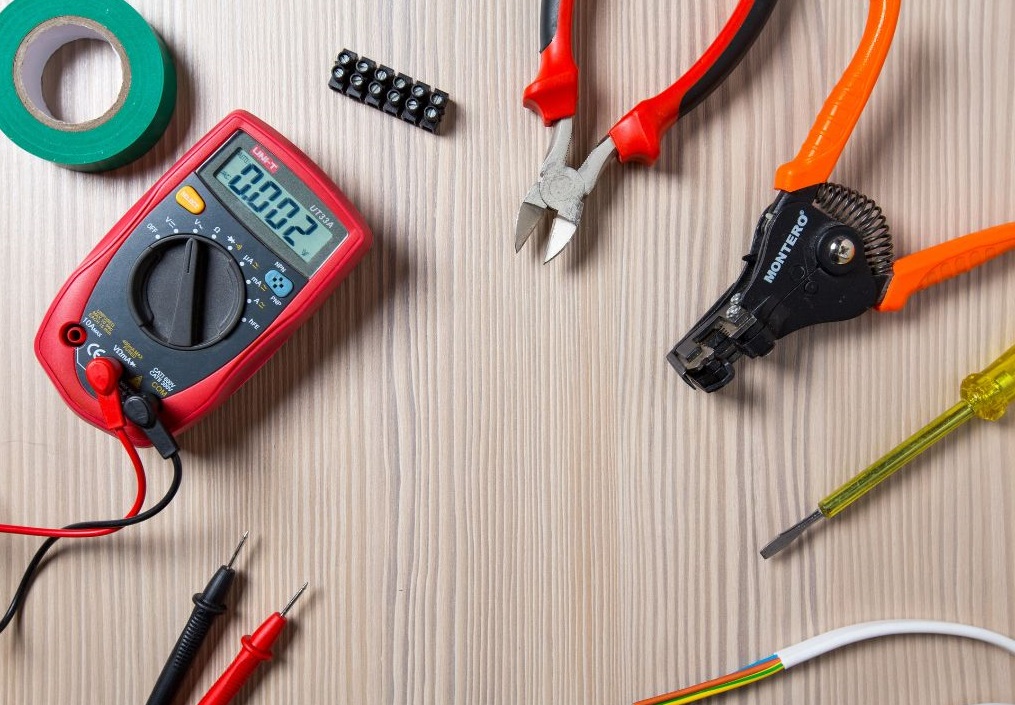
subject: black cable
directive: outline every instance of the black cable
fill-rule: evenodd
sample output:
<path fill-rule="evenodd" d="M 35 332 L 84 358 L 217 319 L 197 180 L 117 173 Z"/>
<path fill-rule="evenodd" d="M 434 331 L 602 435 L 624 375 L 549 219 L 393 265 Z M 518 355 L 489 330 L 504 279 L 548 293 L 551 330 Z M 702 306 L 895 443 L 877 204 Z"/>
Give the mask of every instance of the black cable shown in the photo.
<path fill-rule="evenodd" d="M 132 517 L 114 520 L 85 522 L 69 525 L 65 529 L 118 529 L 138 524 L 152 518 L 164 510 L 177 494 L 182 481 L 182 462 L 178 453 L 174 453 L 168 459 L 173 463 L 173 476 L 171 484 L 164 496 L 151 508 Z M 58 539 L 49 537 L 36 552 L 29 564 L 6 612 L 0 620 L 0 635 L 7 628 L 23 605 L 33 580 L 34 576 L 47 552 Z"/>
<path fill-rule="evenodd" d="M 194 609 L 165 664 L 145 705 L 170 705 L 177 700 L 177 696 L 186 675 L 208 635 L 215 620 L 227 611 L 226 599 L 236 576 L 233 564 L 249 535 L 246 531 L 229 560 L 216 571 L 203 591 L 193 596 Z"/>

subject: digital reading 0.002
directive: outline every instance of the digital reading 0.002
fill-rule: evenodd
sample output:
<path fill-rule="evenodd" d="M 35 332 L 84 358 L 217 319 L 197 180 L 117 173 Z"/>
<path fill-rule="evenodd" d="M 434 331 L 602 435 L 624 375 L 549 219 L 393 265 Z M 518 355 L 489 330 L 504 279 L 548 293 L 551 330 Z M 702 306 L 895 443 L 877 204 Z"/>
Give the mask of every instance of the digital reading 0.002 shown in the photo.
<path fill-rule="evenodd" d="M 320 228 L 317 219 L 243 150 L 237 151 L 215 175 L 254 215 L 306 262 L 310 262 L 330 238 L 330 233 Z"/>

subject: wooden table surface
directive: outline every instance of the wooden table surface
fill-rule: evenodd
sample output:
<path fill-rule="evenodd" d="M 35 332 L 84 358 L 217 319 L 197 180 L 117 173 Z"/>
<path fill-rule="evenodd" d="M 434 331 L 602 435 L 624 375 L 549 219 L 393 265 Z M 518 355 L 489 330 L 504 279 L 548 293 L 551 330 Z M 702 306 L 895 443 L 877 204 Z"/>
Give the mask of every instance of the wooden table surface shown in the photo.
<path fill-rule="evenodd" d="M 750 56 L 725 85 L 668 137 L 656 168 L 613 167 L 591 199 L 576 243 L 545 268 L 537 246 L 512 250 L 515 211 L 542 158 L 550 133 L 520 105 L 521 89 L 535 73 L 538 2 L 272 0 L 239 2 L 134 0 L 172 49 L 182 78 L 178 109 L 165 139 L 135 165 L 102 175 L 77 174 L 43 162 L 0 140 L 7 305 L 0 307 L 6 384 L 0 385 L 0 519 L 53 526 L 121 513 L 134 488 L 120 448 L 68 411 L 32 355 L 34 330 L 61 283 L 112 224 L 183 152 L 231 109 L 248 108 L 281 130 L 323 166 L 364 213 L 377 236 L 373 250 L 314 318 L 232 399 L 182 438 L 187 472 L 179 498 L 156 520 L 113 537 L 63 544 L 43 570 L 15 627 L 0 637 L 0 702 L 12 705 L 142 703 L 192 606 L 190 598 L 249 528 L 234 612 L 217 625 L 180 702 L 195 702 L 233 656 L 240 638 L 307 579 L 312 584 L 277 660 L 242 696 L 244 703 L 626 703 L 713 677 L 822 631 L 869 619 L 924 618 L 960 621 L 1015 634 L 1015 438 L 1010 420 L 965 428 L 863 504 L 776 561 L 761 561 L 757 549 L 835 486 L 956 400 L 959 380 L 1015 342 L 1015 258 L 1003 258 L 914 298 L 907 310 L 807 330 L 782 341 L 768 358 L 742 363 L 736 384 L 715 396 L 690 391 L 663 357 L 735 277 L 778 165 L 793 156 L 863 32 L 867 4 L 848 0 L 783 0 Z M 1014 218 L 1015 1 L 909 0 L 882 80 L 833 178 L 875 196 L 887 212 L 901 254 Z M 941 638 L 896 638 L 851 648 L 724 699 L 723 703 L 944 704 L 1015 700 L 1015 661 L 997 648 Z M 583 155 L 632 103 L 670 82 L 716 34 L 734 1 L 581 2 L 577 54 L 584 73 L 575 147 Z M 434 137 L 330 92 L 325 84 L 335 54 L 346 46 L 449 91 L 457 105 L 446 135 Z M 64 75 L 79 77 L 50 94 L 70 111 L 97 107 L 116 87 L 100 78 L 110 56 L 86 47 L 63 53 Z M 0 536 L 0 589 L 6 602 L 39 540 Z M 148 451 L 152 497 L 165 489 L 169 470 Z"/>

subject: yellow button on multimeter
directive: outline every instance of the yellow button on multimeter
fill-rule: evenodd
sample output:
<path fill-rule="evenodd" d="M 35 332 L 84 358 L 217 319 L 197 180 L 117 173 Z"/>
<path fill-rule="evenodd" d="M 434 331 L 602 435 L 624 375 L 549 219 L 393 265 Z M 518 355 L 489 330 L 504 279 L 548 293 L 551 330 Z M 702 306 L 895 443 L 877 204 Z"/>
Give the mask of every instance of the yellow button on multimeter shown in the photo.
<path fill-rule="evenodd" d="M 175 199 L 179 205 L 194 215 L 199 215 L 204 212 L 206 206 L 204 201 L 194 187 L 188 185 L 180 189 L 177 193 Z"/>

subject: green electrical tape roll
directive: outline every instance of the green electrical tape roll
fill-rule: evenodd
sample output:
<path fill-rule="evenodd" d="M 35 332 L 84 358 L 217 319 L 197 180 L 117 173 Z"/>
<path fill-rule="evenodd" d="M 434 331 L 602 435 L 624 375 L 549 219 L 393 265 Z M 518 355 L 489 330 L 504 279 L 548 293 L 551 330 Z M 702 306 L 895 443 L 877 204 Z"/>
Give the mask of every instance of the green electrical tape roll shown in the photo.
<path fill-rule="evenodd" d="M 168 127 L 176 102 L 176 72 L 166 46 L 142 17 L 123 0 L 15 0 L 0 13 L 0 130 L 20 147 L 37 156 L 77 171 L 102 171 L 120 167 L 136 159 L 152 148 Z M 104 115 L 83 123 L 65 123 L 54 118 L 45 103 L 42 88 L 42 74 L 47 62 L 60 47 L 79 39 L 97 39 L 108 42 L 122 60 L 123 85 L 115 103 Z"/>

